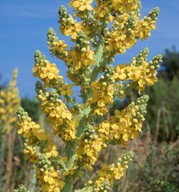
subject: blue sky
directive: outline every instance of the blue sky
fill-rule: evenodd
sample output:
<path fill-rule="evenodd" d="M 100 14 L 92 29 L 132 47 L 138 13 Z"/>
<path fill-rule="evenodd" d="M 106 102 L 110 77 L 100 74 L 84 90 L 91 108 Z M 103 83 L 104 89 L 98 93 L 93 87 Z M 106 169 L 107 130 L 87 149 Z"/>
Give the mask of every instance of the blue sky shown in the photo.
<path fill-rule="evenodd" d="M 61 39 L 69 40 L 60 35 L 58 31 L 58 9 L 61 4 L 67 6 L 69 1 L 59 0 L 0 0 L 0 72 L 3 76 L 3 81 L 10 81 L 12 72 L 15 67 L 17 67 L 19 71 L 17 86 L 18 86 L 21 97 L 35 97 L 35 82 L 37 79 L 32 76 L 32 70 L 34 63 L 34 52 L 38 49 L 42 51 L 51 62 L 55 62 L 60 70 L 61 75 L 65 75 L 65 69 L 64 65 L 61 61 L 51 58 L 49 50 L 48 52 L 46 34 L 49 27 L 54 28 Z M 141 50 L 146 47 L 148 47 L 150 51 L 149 59 L 150 59 L 159 53 L 163 53 L 166 48 L 172 49 L 171 48 L 174 44 L 178 51 L 179 43 L 179 0 L 142 0 L 142 8 L 141 12 L 142 16 L 146 15 L 153 7 L 160 7 L 160 15 L 157 24 L 157 29 L 152 32 L 152 36 L 147 40 L 138 42 L 134 47 L 126 52 L 127 53 L 116 58 L 116 63 L 128 62 Z"/>

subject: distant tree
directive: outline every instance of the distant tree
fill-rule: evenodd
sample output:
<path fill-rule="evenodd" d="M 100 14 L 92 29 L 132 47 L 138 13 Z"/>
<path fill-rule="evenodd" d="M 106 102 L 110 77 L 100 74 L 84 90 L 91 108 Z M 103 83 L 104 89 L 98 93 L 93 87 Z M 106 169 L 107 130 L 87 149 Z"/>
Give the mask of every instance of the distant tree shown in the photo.
<path fill-rule="evenodd" d="M 30 99 L 26 97 L 27 98 L 22 98 L 21 101 L 21 106 L 27 111 L 29 115 L 32 119 L 33 121 L 38 122 L 39 120 L 40 115 L 39 102 L 37 99 Z"/>
<path fill-rule="evenodd" d="M 179 78 L 179 52 L 177 52 L 175 45 L 174 47 L 173 45 L 172 50 L 166 49 L 164 54 L 163 63 L 161 66 L 165 69 L 163 70 L 161 70 L 159 75 L 160 77 L 164 77 L 170 80 L 173 80 L 173 78 Z"/>
<path fill-rule="evenodd" d="M 158 73 L 159 81 L 154 86 L 147 89 L 146 90 L 147 94 L 151 95 L 149 102 L 150 108 L 148 108 L 148 113 L 146 117 L 146 121 L 150 127 L 152 133 L 156 140 L 161 141 L 165 140 L 166 141 L 172 141 L 176 139 L 179 134 L 179 122 L 178 118 L 179 100 L 179 91 L 178 87 L 179 83 L 179 52 L 177 52 L 175 47 L 173 45 L 172 50 L 166 49 L 164 54 L 164 58 L 162 66 L 163 70 L 160 70 L 159 75 Z"/>

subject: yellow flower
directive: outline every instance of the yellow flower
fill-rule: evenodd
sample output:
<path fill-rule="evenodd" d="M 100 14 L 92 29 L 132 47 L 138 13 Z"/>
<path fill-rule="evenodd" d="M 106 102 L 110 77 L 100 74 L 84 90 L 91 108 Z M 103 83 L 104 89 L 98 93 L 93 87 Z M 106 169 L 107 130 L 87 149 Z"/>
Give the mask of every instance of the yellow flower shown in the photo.
<path fill-rule="evenodd" d="M 69 4 L 69 6 L 73 7 L 76 11 L 82 11 L 89 10 L 87 11 L 92 10 L 92 6 L 91 5 L 93 1 L 94 0 L 71 0 Z"/>
<path fill-rule="evenodd" d="M 106 106 L 111 103 L 113 102 L 114 85 L 113 84 L 109 84 L 101 83 L 103 82 L 99 80 L 97 81 L 92 83 L 91 86 L 91 87 L 93 91 L 93 96 L 90 98 L 89 103 L 90 105 L 94 105 L 96 106 L 95 113 L 99 114 L 97 115 L 102 115 L 106 114 L 108 110 L 107 110 Z"/>
<path fill-rule="evenodd" d="M 68 54 L 68 55 L 66 59 L 67 65 L 71 65 L 70 70 L 73 71 L 74 74 L 77 74 L 80 69 L 85 68 L 85 69 L 91 65 L 94 64 L 95 60 L 94 59 L 94 51 L 91 50 L 89 46 L 88 47 L 84 49 L 86 50 L 79 52 L 81 51 L 79 51 L 75 48 L 71 50 Z"/>
<path fill-rule="evenodd" d="M 47 118 L 51 123 L 54 129 L 54 134 L 58 134 L 63 138 L 61 139 L 68 140 L 73 139 L 75 138 L 76 130 L 74 124 L 74 123 L 72 120 L 72 114 L 68 108 L 63 102 L 63 101 L 57 98 L 52 102 L 50 99 L 50 97 L 54 98 L 54 95 L 50 93 L 49 95 L 48 91 L 44 96 L 41 91 L 40 93 L 39 91 L 38 97 L 41 102 L 41 108 L 47 116 Z"/>
<path fill-rule="evenodd" d="M 70 84 L 62 83 L 61 86 L 60 85 L 58 90 L 60 94 L 61 95 L 66 96 L 64 95 L 71 96 L 73 94 L 72 87 L 74 85 Z"/>
<path fill-rule="evenodd" d="M 36 164 L 39 160 L 38 154 L 36 148 L 37 147 L 28 146 L 30 145 L 25 144 L 24 155 L 25 153 L 25 159 L 30 161 L 31 162 Z"/>
<path fill-rule="evenodd" d="M 90 170 L 94 169 L 91 167 L 94 165 L 98 158 L 99 152 L 101 151 L 102 147 L 106 146 L 105 145 L 101 138 L 96 135 L 95 134 L 94 139 L 90 140 L 91 139 L 80 139 L 79 144 L 79 145 L 77 153 L 78 154 L 78 158 L 82 158 L 83 163 L 84 161 L 85 167 L 86 167 Z"/>
<path fill-rule="evenodd" d="M 101 122 L 97 128 L 96 128 L 99 133 L 100 133 L 100 137 L 104 140 L 110 140 L 109 136 L 110 138 L 110 134 L 111 124 L 110 122 L 106 120 L 107 121 L 103 121 L 102 124 Z"/>
<path fill-rule="evenodd" d="M 54 181 L 54 177 L 57 177 L 59 175 L 57 173 L 53 171 L 54 169 L 53 168 L 49 171 L 45 171 L 44 174 L 43 179 L 44 177 L 44 181 L 50 184 L 52 184 Z"/>
<path fill-rule="evenodd" d="M 109 32 L 108 37 L 106 41 L 105 48 L 106 49 L 110 52 L 115 52 L 115 54 L 121 54 L 126 52 L 126 49 L 131 47 L 136 43 L 136 39 L 134 35 L 131 32 L 131 35 L 127 35 L 127 30 L 125 29 L 119 29 L 117 30 L 111 30 L 113 31 Z"/>
<path fill-rule="evenodd" d="M 131 154 L 127 154 L 122 158 L 123 159 L 119 158 L 117 163 L 115 165 L 114 163 L 109 165 L 103 164 L 102 168 L 97 172 L 97 177 L 93 184 L 93 191 L 98 192 L 102 191 L 106 191 L 107 192 L 112 187 L 114 180 L 118 180 L 124 175 L 125 171 L 126 170 L 128 166 L 127 166 L 129 161 L 131 161 Z M 91 184 L 90 182 L 89 184 Z"/>
<path fill-rule="evenodd" d="M 156 21 L 151 19 L 151 18 L 148 17 L 148 18 L 143 19 L 137 22 L 136 26 L 134 30 L 134 34 L 135 32 L 136 37 L 138 37 L 142 40 L 144 40 L 148 38 L 151 34 L 151 30 L 154 30 L 156 27 Z"/>
<path fill-rule="evenodd" d="M 39 77 L 44 83 L 44 87 L 53 87 L 54 85 L 58 85 L 62 80 L 62 76 L 59 75 L 59 71 L 55 64 L 51 64 L 48 60 L 42 60 L 39 62 L 38 58 L 37 60 L 34 67 L 32 71 L 33 71 L 33 75 L 36 77 Z M 37 51 L 36 54 L 37 56 L 35 57 L 40 57 L 42 55 L 41 52 Z"/>
<path fill-rule="evenodd" d="M 63 54 L 67 53 L 67 50 L 66 50 L 68 46 L 68 45 L 63 42 L 65 41 L 60 40 L 58 41 L 56 41 L 51 44 L 50 50 L 52 53 L 53 54 L 59 53 L 57 54 L 61 55 L 59 54 Z"/>
<path fill-rule="evenodd" d="M 48 141 L 47 145 L 43 150 L 43 151 L 48 159 L 50 157 L 54 157 L 58 156 L 58 153 L 57 148 L 53 142 L 49 141 Z"/>
<path fill-rule="evenodd" d="M 117 80 L 126 80 L 127 76 L 126 74 L 127 70 L 126 69 L 126 65 L 124 64 L 120 64 L 116 66 L 115 71 L 114 78 Z"/>
<path fill-rule="evenodd" d="M 81 30 L 81 24 L 76 22 L 74 22 L 74 24 L 70 26 L 69 26 L 65 29 L 64 29 L 63 33 L 64 31 L 64 35 L 69 36 L 71 36 L 72 39 L 75 40 L 78 34 Z"/>
<path fill-rule="evenodd" d="M 48 136 L 46 134 L 43 129 L 34 129 L 32 130 L 34 135 L 39 139 L 37 140 L 45 141 L 43 140 L 47 140 Z"/>
<path fill-rule="evenodd" d="M 139 65 L 141 66 L 132 66 L 132 65 L 127 67 L 126 70 L 127 70 L 127 74 L 128 78 L 134 82 L 138 83 L 137 84 L 137 88 L 139 92 L 140 94 L 141 92 L 141 91 L 145 89 L 146 86 L 150 86 L 154 84 L 157 80 L 156 74 L 157 75 L 156 71 L 151 70 L 149 64 L 145 61 L 144 61 Z"/>
<path fill-rule="evenodd" d="M 128 12 L 128 13 L 133 11 L 137 9 L 139 6 L 139 0 L 110 0 L 113 6 L 113 8 L 121 13 Z"/>
<path fill-rule="evenodd" d="M 103 17 L 108 15 L 110 11 L 110 8 L 108 6 L 108 2 L 104 2 L 99 4 L 94 8 L 94 11 L 96 19 L 98 19 L 103 18 Z"/>

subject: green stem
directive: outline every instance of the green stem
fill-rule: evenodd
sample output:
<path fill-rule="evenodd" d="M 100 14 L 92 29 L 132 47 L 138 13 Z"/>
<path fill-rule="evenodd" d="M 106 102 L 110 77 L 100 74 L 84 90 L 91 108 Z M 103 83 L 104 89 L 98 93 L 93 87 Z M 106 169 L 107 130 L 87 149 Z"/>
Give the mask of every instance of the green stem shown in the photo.
<path fill-rule="evenodd" d="M 90 84 L 94 81 L 95 81 L 101 69 L 100 63 L 102 58 L 104 47 L 104 39 L 103 37 L 99 40 L 96 52 L 94 69 L 93 70 L 91 75 L 91 79 Z M 67 169 L 71 169 L 73 167 L 76 157 L 78 145 L 78 140 L 74 140 L 74 141 L 67 143 L 67 147 L 66 148 L 68 156 L 68 165 Z M 90 109 L 88 113 L 88 105 L 87 107 L 83 109 L 83 111 L 80 116 L 79 127 L 78 125 L 76 137 L 78 138 L 83 132 L 86 126 L 86 119 L 90 112 Z M 63 192 L 72 192 L 75 178 L 74 178 L 67 176 L 65 179 L 65 185 L 62 191 Z M 86 112 L 87 114 L 84 113 Z"/>
<path fill-rule="evenodd" d="M 68 178 L 65 179 L 65 185 L 62 191 L 63 192 L 72 192 L 73 188 L 74 181 L 73 178 L 66 177 Z"/>
<path fill-rule="evenodd" d="M 78 127 L 76 136 L 79 137 L 83 131 L 85 126 L 85 124 L 84 126 L 85 121 L 83 117 L 79 122 L 79 127 Z"/>
<path fill-rule="evenodd" d="M 77 141 L 78 140 L 75 140 L 69 143 L 67 143 L 67 145 L 66 149 L 69 161 L 68 162 L 67 170 L 71 168 L 71 166 L 72 168 L 75 160 L 76 155 Z"/>
<path fill-rule="evenodd" d="M 68 143 L 67 144 L 66 150 L 68 155 L 68 164 L 67 169 L 71 170 L 70 169 L 74 166 L 74 164 L 76 157 L 78 144 L 78 140 L 77 139 L 73 141 Z M 65 184 L 64 188 L 62 192 L 71 192 L 73 190 L 73 186 L 75 178 L 70 178 L 72 177 L 67 176 L 65 180 Z M 77 131 L 77 135 L 76 133 L 77 138 L 80 136 L 84 129 L 86 125 L 86 117 L 85 115 L 81 115 L 80 122 L 79 120 L 79 125 Z M 88 108 L 86 108 L 82 111 L 84 111 Z"/>
<path fill-rule="evenodd" d="M 101 60 L 103 53 L 104 39 L 104 38 L 98 42 L 98 45 L 95 58 L 95 66 L 98 67 L 99 67 L 99 64 Z"/>
<path fill-rule="evenodd" d="M 103 53 L 104 43 L 104 39 L 103 39 L 99 41 L 96 53 L 95 62 L 94 68 L 92 72 L 91 77 L 90 84 L 95 81 L 101 69 L 100 64 L 99 66 Z"/>

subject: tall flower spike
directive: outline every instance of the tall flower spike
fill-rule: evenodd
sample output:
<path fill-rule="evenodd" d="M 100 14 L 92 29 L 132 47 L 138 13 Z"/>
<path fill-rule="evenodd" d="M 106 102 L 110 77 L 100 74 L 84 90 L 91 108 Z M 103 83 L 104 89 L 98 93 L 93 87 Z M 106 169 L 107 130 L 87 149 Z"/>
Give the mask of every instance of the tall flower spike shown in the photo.
<path fill-rule="evenodd" d="M 147 16 L 141 19 L 139 12 L 141 7 L 140 0 L 96 0 L 96 4 L 91 0 L 70 0 L 69 4 L 74 10 L 74 18 L 63 5 L 59 10 L 59 21 L 60 25 L 59 29 L 63 35 L 70 36 L 73 45 L 69 50 L 66 43 L 58 38 L 55 32 L 51 27 L 48 31 L 48 44 L 51 54 L 64 61 L 67 68 L 67 76 L 74 84 L 69 84 L 63 80 L 56 65 L 50 62 L 38 50 L 35 55 L 35 65 L 33 69 L 34 76 L 39 78 L 41 82 L 36 84 L 37 96 L 40 102 L 40 106 L 51 126 L 49 131 L 51 135 L 47 136 L 44 131 L 40 129 L 38 125 L 33 123 L 25 112 L 18 120 L 19 130 L 17 131 L 28 140 L 25 152 L 27 159 L 34 163 L 37 171 L 36 176 L 41 186 L 42 192 L 69 192 L 76 191 L 76 183 L 83 174 L 87 173 L 86 170 L 95 172 L 89 182 L 80 183 L 81 189 L 77 190 L 89 192 L 113 191 L 112 186 L 115 180 L 119 180 L 124 175 L 132 156 L 129 154 L 110 163 L 103 164 L 99 163 L 100 153 L 105 148 L 119 144 L 124 147 L 129 140 L 138 136 L 142 131 L 142 124 L 145 119 L 146 110 L 147 96 L 142 96 L 134 101 L 130 101 L 127 107 L 121 110 L 117 109 L 110 116 L 109 111 L 115 100 L 115 97 L 124 98 L 129 95 L 130 90 L 134 88 L 141 94 L 145 87 L 153 85 L 157 80 L 157 74 L 156 70 L 161 60 L 161 55 L 157 56 L 147 63 L 148 49 L 145 49 L 132 59 L 131 63 L 120 64 L 114 67 L 111 64 L 114 60 L 115 55 L 123 54 L 136 43 L 138 39 L 146 39 L 151 35 L 151 31 L 155 29 L 157 17 L 159 12 L 157 8 L 153 9 Z M 61 146 L 58 151 L 53 139 L 60 140 L 64 145 L 64 151 Z M 72 96 L 72 87 L 76 86 L 80 94 Z M 65 157 L 58 157 L 62 150 Z"/>
<path fill-rule="evenodd" d="M 17 119 L 16 116 L 16 112 L 18 108 L 20 105 L 20 99 L 18 91 L 19 90 L 15 87 L 16 83 L 17 75 L 18 71 L 16 68 L 13 73 L 12 79 L 10 83 L 9 87 L 5 88 L 0 90 L 0 132 L 4 132 L 6 133 L 10 132 L 13 127 L 13 126 Z"/>
<path fill-rule="evenodd" d="M 58 39 L 58 37 L 56 35 L 55 31 L 51 28 L 49 28 L 48 33 L 47 35 L 48 39 L 49 50 L 51 51 L 52 55 L 54 55 L 58 58 L 64 60 L 65 60 L 68 54 L 67 47 L 69 46 L 63 41 Z"/>
<path fill-rule="evenodd" d="M 35 56 L 35 65 L 33 69 L 33 74 L 35 77 L 39 77 L 44 83 L 44 87 L 52 87 L 58 85 L 61 81 L 63 79 L 62 76 L 59 75 L 59 71 L 55 64 L 51 64 L 48 60 L 47 61 L 40 51 L 36 51 Z"/>

